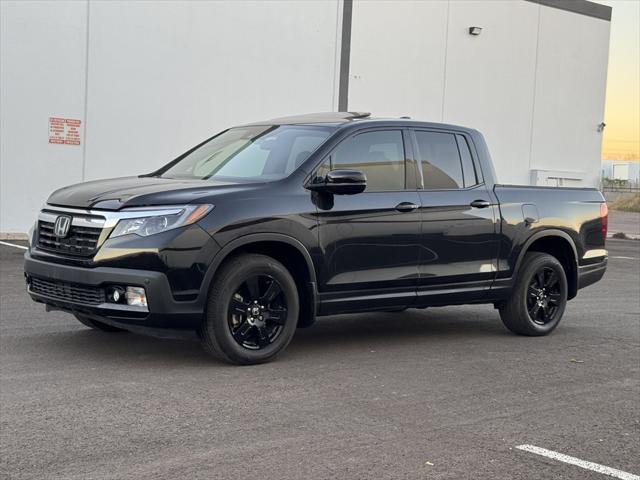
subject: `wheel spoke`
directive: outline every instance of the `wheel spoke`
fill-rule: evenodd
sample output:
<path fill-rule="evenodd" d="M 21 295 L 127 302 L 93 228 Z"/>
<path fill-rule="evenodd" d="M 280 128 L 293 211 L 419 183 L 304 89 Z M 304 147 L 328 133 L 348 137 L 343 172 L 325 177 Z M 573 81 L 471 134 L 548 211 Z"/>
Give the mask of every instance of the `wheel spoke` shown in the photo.
<path fill-rule="evenodd" d="M 542 308 L 542 315 L 544 323 L 546 323 L 550 321 L 551 319 L 551 315 L 550 308 L 547 306 L 549 305 L 543 305 Z"/>
<path fill-rule="evenodd" d="M 538 294 L 539 294 L 540 290 L 536 288 L 532 285 L 531 284 L 528 288 L 528 294 L 530 297 L 537 298 Z"/>
<path fill-rule="evenodd" d="M 233 333 L 233 337 L 240 343 L 244 342 L 250 335 L 253 328 L 254 327 L 247 322 L 248 321 L 244 321 Z"/>
<path fill-rule="evenodd" d="M 256 328 L 258 332 L 257 337 L 257 341 L 260 348 L 267 346 L 270 343 L 269 336 L 268 332 L 264 326 Z"/>
<path fill-rule="evenodd" d="M 545 286 L 544 277 L 544 270 L 538 270 L 540 271 L 536 272 L 536 279 L 538 288 L 541 289 Z"/>
<path fill-rule="evenodd" d="M 261 303 L 265 304 L 269 304 L 279 295 L 282 290 L 279 284 L 275 279 L 271 279 L 271 280 L 267 289 L 260 299 Z"/>
<path fill-rule="evenodd" d="M 548 277 L 544 286 L 548 289 L 552 288 L 553 286 L 557 284 L 559 279 L 555 271 L 551 271 L 551 272 Z"/>
<path fill-rule="evenodd" d="M 286 309 L 268 309 L 267 311 L 268 315 L 267 320 L 268 320 L 279 325 L 283 325 L 286 323 L 287 311 Z"/>
<path fill-rule="evenodd" d="M 246 311 L 249 305 L 235 298 L 234 297 L 231 301 L 230 310 L 231 308 L 231 313 L 242 315 L 246 315 Z"/>
<path fill-rule="evenodd" d="M 245 282 L 246 287 L 247 287 L 250 298 L 250 300 L 257 300 L 260 298 L 259 289 L 259 280 L 257 276 L 249 277 Z"/>
<path fill-rule="evenodd" d="M 559 305 L 561 300 L 561 294 L 559 293 L 550 293 L 548 296 L 548 302 L 554 305 Z"/>
<path fill-rule="evenodd" d="M 537 320 L 538 313 L 540 308 L 540 305 L 536 302 L 529 311 L 529 312 L 531 316 L 534 321 Z"/>

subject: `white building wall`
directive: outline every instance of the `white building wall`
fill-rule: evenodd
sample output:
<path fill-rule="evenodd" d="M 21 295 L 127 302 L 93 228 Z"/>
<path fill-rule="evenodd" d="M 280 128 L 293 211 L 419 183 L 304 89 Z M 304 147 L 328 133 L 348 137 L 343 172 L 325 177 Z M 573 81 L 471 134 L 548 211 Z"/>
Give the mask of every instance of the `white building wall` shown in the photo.
<path fill-rule="evenodd" d="M 118 2 L 74 1 L 5 1 L 1 2 L 0 232 L 26 232 L 51 190 L 79 181 L 149 172 L 224 127 L 253 120 L 299 113 L 336 110 L 338 105 L 343 0 L 293 1 L 140 1 Z M 583 172 L 583 184 L 597 185 L 600 169 L 599 157 L 601 136 L 596 127 L 603 117 L 609 25 L 606 21 L 525 1 L 472 1 L 460 0 L 353 1 L 348 109 L 370 111 L 377 116 L 405 116 L 431 121 L 456 123 L 479 129 L 486 135 L 500 182 L 529 183 L 532 169 Z M 48 117 L 80 118 L 83 128 L 80 146 L 48 144 Z M 469 26 L 483 26 L 481 36 L 468 35 Z"/>
<path fill-rule="evenodd" d="M 82 119 L 84 114 L 86 41 L 86 2 L 60 1 L 4 2 L 0 6 L 0 232 L 26 232 L 34 221 L 36 213 L 52 190 L 82 180 L 83 151 L 81 146 L 48 144 L 48 120 L 50 116 Z"/>
<path fill-rule="evenodd" d="M 547 171 L 533 177 L 544 179 L 545 175 L 567 175 L 580 180 L 565 180 L 563 184 L 597 186 L 599 182 L 601 133 L 596 130 L 603 118 L 610 22 L 528 1 L 455 0 L 411 3 L 355 0 L 352 38 L 349 106 L 351 110 L 363 110 L 396 117 L 407 115 L 423 120 L 458 124 L 478 129 L 485 135 L 500 183 L 530 184 L 533 169 Z M 472 26 L 483 27 L 481 35 L 472 37 L 467 30 Z"/>
<path fill-rule="evenodd" d="M 337 110 L 342 3 L 337 0 L 306 2 L 257 0 L 237 2 L 170 2 L 2 1 L 2 93 L 0 233 L 26 232 L 51 191 L 62 186 L 91 179 L 145 173 L 154 170 L 206 138 L 231 125 L 294 113 Z M 48 118 L 52 116 L 81 119 L 87 130 L 81 134 L 81 146 L 48 144 Z"/>
<path fill-rule="evenodd" d="M 529 166 L 535 75 L 536 47 L 539 5 L 529 2 L 505 2 L 501 0 L 489 2 L 469 1 L 451 1 L 448 30 L 446 80 L 443 121 L 475 128 L 482 132 L 488 144 L 499 181 L 506 183 L 529 184 Z M 481 35 L 473 36 L 468 33 L 469 26 L 479 26 L 483 28 Z"/>
<path fill-rule="evenodd" d="M 441 120 L 442 106 L 442 94 L 444 86 L 448 0 L 421 1 L 387 1 L 356 1 L 353 6 L 349 90 L 349 111 L 372 111 L 377 116 L 409 116 L 413 118 Z"/>
<path fill-rule="evenodd" d="M 294 112 L 331 111 L 337 107 L 336 52 L 341 26 L 338 21 L 339 6 L 337 1 L 303 2 L 277 2 L 256 0 L 237 2 L 128 2 L 125 9 L 120 2 L 91 2 L 90 14 L 88 119 L 86 179 L 151 172 L 206 138 L 231 125 L 290 114 Z"/>
<path fill-rule="evenodd" d="M 604 110 L 610 22 L 547 7 L 541 7 L 536 77 L 535 108 L 532 137 L 532 152 L 531 165 L 533 169 L 566 170 L 583 174 L 583 185 L 598 186 L 600 179 L 602 133 L 596 128 L 604 118 Z"/>

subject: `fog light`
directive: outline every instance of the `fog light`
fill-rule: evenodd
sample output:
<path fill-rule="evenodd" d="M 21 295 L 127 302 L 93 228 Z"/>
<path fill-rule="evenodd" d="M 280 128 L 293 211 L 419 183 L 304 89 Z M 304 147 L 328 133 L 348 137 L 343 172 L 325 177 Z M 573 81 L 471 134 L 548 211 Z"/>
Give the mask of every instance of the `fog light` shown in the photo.
<path fill-rule="evenodd" d="M 126 300 L 128 305 L 134 306 L 138 306 L 147 307 L 147 302 L 145 289 L 141 287 L 136 287 L 128 286 L 126 289 Z"/>
<path fill-rule="evenodd" d="M 108 299 L 110 302 L 115 303 L 119 303 L 123 302 L 125 293 L 124 289 L 120 287 L 112 287 L 110 288 L 109 288 L 107 293 Z"/>

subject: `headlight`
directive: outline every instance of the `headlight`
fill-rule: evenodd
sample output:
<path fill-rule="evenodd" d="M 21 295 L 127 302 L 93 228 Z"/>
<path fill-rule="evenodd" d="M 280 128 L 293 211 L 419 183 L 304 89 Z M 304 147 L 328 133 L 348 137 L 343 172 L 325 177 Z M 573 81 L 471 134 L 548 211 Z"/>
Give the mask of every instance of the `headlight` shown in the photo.
<path fill-rule="evenodd" d="M 111 233 L 110 238 L 131 234 L 135 234 L 141 236 L 147 236 L 166 231 L 194 223 L 202 218 L 213 209 L 213 205 L 185 205 L 187 206 L 169 207 L 162 209 L 171 213 L 157 214 L 152 210 L 140 210 L 140 215 L 135 217 L 137 211 L 125 211 L 132 217 L 120 219 Z"/>
<path fill-rule="evenodd" d="M 38 222 L 34 223 L 28 231 L 27 236 L 28 243 L 28 247 L 29 247 L 33 246 L 34 240 L 34 235 L 36 228 L 37 223 Z"/>

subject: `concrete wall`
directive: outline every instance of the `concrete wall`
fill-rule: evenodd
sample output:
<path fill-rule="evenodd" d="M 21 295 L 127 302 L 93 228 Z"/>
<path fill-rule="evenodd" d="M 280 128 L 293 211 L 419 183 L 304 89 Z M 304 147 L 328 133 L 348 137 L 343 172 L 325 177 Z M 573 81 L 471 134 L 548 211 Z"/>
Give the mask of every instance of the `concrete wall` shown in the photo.
<path fill-rule="evenodd" d="M 200 141 L 231 125 L 294 113 L 337 110 L 337 104 L 342 5 L 338 0 L 310 2 L 257 0 L 237 2 L 169 2 L 3 1 L 1 39 L 1 177 L 0 232 L 26 232 L 51 190 L 79 181 L 148 172 L 166 163 Z M 81 146 L 48 144 L 48 117 L 82 119 Z"/>
<path fill-rule="evenodd" d="M 52 189 L 82 181 L 83 146 L 48 144 L 48 120 L 50 116 L 83 119 L 85 106 L 86 38 L 86 25 L 87 3 L 72 1 L 46 2 L 40 1 L 15 3 L 2 1 L 0 5 L 0 224 L 0 232 L 25 232 L 33 224 L 37 212 Z"/>
<path fill-rule="evenodd" d="M 465 125 L 481 130 L 487 139 L 500 182 L 529 184 L 532 170 L 560 171 L 582 181 L 570 180 L 564 184 L 598 185 L 602 134 L 596 130 L 603 118 L 610 23 L 605 20 L 525 1 L 481 1 L 469 0 L 417 2 L 354 1 L 349 107 L 353 110 L 369 110 L 391 116 L 409 115 L 414 118 Z M 481 35 L 472 37 L 467 30 L 472 26 L 483 27 Z"/>
<path fill-rule="evenodd" d="M 73 1 L 3 1 L 1 7 L 0 70 L 1 74 L 0 143 L 0 232 L 26 232 L 51 190 L 79 181 L 147 172 L 163 164 L 205 138 L 230 125 L 289 114 L 337 110 L 339 94 L 343 1 L 139 1 L 117 2 Z M 529 183 L 531 169 L 579 171 L 584 184 L 598 184 L 601 134 L 595 129 L 603 117 L 609 22 L 523 0 L 513 1 L 492 0 L 370 1 L 354 0 L 352 12 L 348 109 L 370 111 L 377 116 L 409 116 L 419 119 L 457 123 L 480 129 L 486 135 L 501 182 Z M 48 120 L 51 116 L 81 120 L 81 145 L 48 144 Z M 483 26 L 481 36 L 469 36 L 469 26 Z"/>

